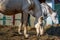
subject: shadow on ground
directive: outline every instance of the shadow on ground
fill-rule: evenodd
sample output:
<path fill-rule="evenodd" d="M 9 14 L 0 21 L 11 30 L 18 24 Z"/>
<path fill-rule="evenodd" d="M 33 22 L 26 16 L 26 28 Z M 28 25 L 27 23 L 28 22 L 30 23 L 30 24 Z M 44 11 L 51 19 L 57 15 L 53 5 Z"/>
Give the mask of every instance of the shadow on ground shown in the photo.
<path fill-rule="evenodd" d="M 59 36 L 60 36 L 60 27 L 52 27 L 46 30 L 46 31 L 48 35 Z"/>

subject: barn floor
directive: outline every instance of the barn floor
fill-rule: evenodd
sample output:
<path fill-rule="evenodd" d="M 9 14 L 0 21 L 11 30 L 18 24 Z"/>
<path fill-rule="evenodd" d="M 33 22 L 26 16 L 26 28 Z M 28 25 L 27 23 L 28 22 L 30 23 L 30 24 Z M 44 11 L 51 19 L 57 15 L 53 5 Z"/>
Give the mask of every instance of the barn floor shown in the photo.
<path fill-rule="evenodd" d="M 37 37 L 36 34 L 35 28 L 28 27 L 28 31 L 29 35 L 30 35 L 28 39 L 24 39 L 26 38 L 22 35 L 24 34 L 20 35 L 18 34 L 17 29 L 19 27 L 15 26 L 14 27 L 10 26 L 4 26 L 0 25 L 0 40 L 60 40 L 60 27 L 51 27 L 47 29 L 46 30 L 46 34 L 40 37 Z M 23 34 L 23 31 L 22 32 Z"/>

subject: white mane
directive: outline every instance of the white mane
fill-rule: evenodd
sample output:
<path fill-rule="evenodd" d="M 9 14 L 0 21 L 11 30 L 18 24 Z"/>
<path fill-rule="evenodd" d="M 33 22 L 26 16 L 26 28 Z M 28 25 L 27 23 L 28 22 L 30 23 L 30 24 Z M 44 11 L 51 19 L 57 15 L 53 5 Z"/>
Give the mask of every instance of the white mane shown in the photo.
<path fill-rule="evenodd" d="M 41 3 L 42 11 L 43 13 L 48 14 L 49 12 L 49 8 L 46 3 Z"/>

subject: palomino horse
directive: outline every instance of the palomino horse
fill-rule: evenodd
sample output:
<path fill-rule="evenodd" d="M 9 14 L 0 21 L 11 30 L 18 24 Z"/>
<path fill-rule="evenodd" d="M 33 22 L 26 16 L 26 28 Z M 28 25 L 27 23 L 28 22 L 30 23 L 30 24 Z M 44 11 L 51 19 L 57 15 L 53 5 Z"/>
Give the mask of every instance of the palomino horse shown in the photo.
<path fill-rule="evenodd" d="M 57 18 L 57 14 L 49 5 L 45 3 L 41 3 L 42 11 L 42 17 L 38 19 L 38 21 L 36 25 L 35 26 L 37 34 L 38 37 L 39 34 L 42 35 L 44 34 L 44 27 L 42 26 L 45 26 L 41 24 L 43 24 L 43 18 L 44 20 L 47 19 L 48 16 L 50 16 L 54 24 L 57 24 L 58 20 Z M 41 19 L 41 20 L 40 21 L 40 19 Z"/>
<path fill-rule="evenodd" d="M 27 27 L 26 26 L 27 26 L 27 17 L 28 17 L 28 14 L 31 14 L 32 15 L 35 16 L 36 19 L 36 22 L 35 23 L 37 23 L 38 19 L 42 16 L 42 10 L 41 10 L 41 6 L 38 0 L 29 0 L 29 1 L 28 0 L 0 0 L 0 13 L 5 14 L 5 15 L 14 15 L 14 14 L 21 13 L 22 14 L 22 22 L 20 24 L 19 28 L 18 28 L 18 33 L 20 34 L 20 29 L 22 24 L 24 28 L 24 35 L 25 37 L 28 37 L 28 35 L 27 35 Z M 32 10 L 32 12 L 29 12 L 30 10 Z M 30 2 L 30 1 L 32 1 Z M 23 22 L 23 23 L 22 23 Z"/>

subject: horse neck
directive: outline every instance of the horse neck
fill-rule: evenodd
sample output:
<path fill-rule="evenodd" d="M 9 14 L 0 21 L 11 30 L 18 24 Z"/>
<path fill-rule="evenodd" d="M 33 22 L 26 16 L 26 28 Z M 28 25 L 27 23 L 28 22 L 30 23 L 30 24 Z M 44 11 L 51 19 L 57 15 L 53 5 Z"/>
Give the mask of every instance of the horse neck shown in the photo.
<path fill-rule="evenodd" d="M 33 9 L 31 9 L 33 12 L 34 17 L 38 17 L 36 18 L 40 17 L 36 15 L 41 15 L 42 13 L 40 2 L 37 0 L 33 0 L 33 4 L 34 3 Z"/>
<path fill-rule="evenodd" d="M 42 15 L 44 18 L 45 19 L 46 18 L 48 13 L 49 13 L 48 8 L 46 4 L 47 3 L 41 3 L 42 11 Z M 46 17 L 45 18 L 45 16 L 46 16 Z"/>
<path fill-rule="evenodd" d="M 53 12 L 51 7 L 46 3 L 42 3 L 42 5 L 44 5 L 47 15 L 51 15 L 52 13 Z"/>

